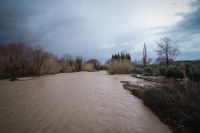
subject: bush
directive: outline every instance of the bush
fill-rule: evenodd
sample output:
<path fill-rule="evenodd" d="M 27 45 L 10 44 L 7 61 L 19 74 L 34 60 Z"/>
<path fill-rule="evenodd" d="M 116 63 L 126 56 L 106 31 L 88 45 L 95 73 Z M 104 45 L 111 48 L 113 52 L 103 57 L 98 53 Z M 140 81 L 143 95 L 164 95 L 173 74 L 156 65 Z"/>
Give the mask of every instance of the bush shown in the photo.
<path fill-rule="evenodd" d="M 132 71 L 132 73 L 137 74 L 143 74 L 143 69 L 139 68 L 134 68 Z"/>
<path fill-rule="evenodd" d="M 75 69 L 74 66 L 75 65 L 70 65 L 69 62 L 60 62 L 59 65 L 59 69 L 60 67 L 59 71 L 60 73 L 73 72 L 71 71 Z"/>
<path fill-rule="evenodd" d="M 84 71 L 93 72 L 95 71 L 93 63 L 84 63 L 82 67 L 83 72 Z"/>
<path fill-rule="evenodd" d="M 55 74 L 60 72 L 61 66 L 53 59 L 52 58 L 45 60 L 45 61 L 41 68 L 40 73 L 41 75 L 48 74 Z"/>
<path fill-rule="evenodd" d="M 186 64 L 185 67 L 186 74 L 188 78 L 192 81 L 197 82 L 199 85 L 200 79 L 200 67 L 193 65 L 189 64 Z"/>
<path fill-rule="evenodd" d="M 93 69 L 97 70 L 101 70 L 102 69 L 101 66 L 100 62 L 96 59 L 90 59 L 87 61 L 85 62 L 93 65 Z"/>
<path fill-rule="evenodd" d="M 153 69 L 149 67 L 145 67 L 147 68 L 144 68 L 144 75 L 147 76 L 152 76 L 153 74 Z"/>
<path fill-rule="evenodd" d="M 165 76 L 168 78 L 181 79 L 181 81 L 184 77 L 184 74 L 182 70 L 180 70 L 182 69 L 176 66 L 170 66 L 166 69 Z"/>
<path fill-rule="evenodd" d="M 110 61 L 107 65 L 107 70 L 109 74 L 130 74 L 133 69 L 133 66 L 130 60 L 125 60 L 125 59 L 123 60 L 114 60 Z"/>
<path fill-rule="evenodd" d="M 82 67 L 82 63 L 83 61 L 82 57 L 76 57 L 75 62 L 75 71 L 77 72 L 81 71 Z"/>
<path fill-rule="evenodd" d="M 165 76 L 166 68 L 165 66 L 161 66 L 160 68 L 159 66 L 159 75 L 161 76 Z"/>
<path fill-rule="evenodd" d="M 150 89 L 144 91 L 143 98 L 144 103 L 152 109 L 159 117 L 163 122 L 171 126 L 175 133 L 193 133 L 200 132 L 200 99 L 199 94 L 200 96 L 200 91 L 198 87 L 190 86 L 188 87 L 190 88 L 188 93 L 185 92 L 186 88 L 182 85 L 177 84 L 176 82 L 177 85 L 172 86 L 171 88 L 167 86 L 163 87 L 164 88 Z"/>

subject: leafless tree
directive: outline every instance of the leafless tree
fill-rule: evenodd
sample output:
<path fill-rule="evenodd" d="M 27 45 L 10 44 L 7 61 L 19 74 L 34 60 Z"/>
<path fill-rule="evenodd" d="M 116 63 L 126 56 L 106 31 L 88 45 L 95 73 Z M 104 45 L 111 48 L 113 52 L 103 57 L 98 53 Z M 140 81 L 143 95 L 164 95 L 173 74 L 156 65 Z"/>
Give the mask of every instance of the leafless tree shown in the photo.
<path fill-rule="evenodd" d="M 36 69 L 36 74 L 39 75 L 40 73 L 41 68 L 45 61 L 46 60 L 50 57 L 49 56 L 48 52 L 46 52 L 39 46 L 37 46 L 37 47 L 33 49 L 33 54 L 32 52 L 33 57 L 32 61 L 33 59 L 33 64 L 35 65 Z"/>
<path fill-rule="evenodd" d="M 162 58 L 164 59 L 167 66 L 169 65 L 170 61 L 174 59 L 174 58 L 180 54 L 180 52 L 177 46 L 176 47 L 176 42 L 171 39 L 168 37 L 163 37 L 163 39 L 162 37 L 158 43 L 157 41 L 158 48 L 159 49 L 155 51 L 157 52 L 159 57 L 157 58 Z"/>
<path fill-rule="evenodd" d="M 78 71 L 76 72 L 81 71 L 82 67 L 83 58 L 81 56 L 77 56 L 75 59 L 75 71 Z"/>

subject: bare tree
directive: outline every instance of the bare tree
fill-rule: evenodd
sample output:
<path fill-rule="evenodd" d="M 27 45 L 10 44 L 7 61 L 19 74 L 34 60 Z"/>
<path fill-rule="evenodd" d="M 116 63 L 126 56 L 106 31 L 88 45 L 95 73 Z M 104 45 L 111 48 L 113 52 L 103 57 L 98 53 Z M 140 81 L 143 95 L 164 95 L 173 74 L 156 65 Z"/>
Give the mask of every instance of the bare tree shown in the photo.
<path fill-rule="evenodd" d="M 37 46 L 37 47 L 33 49 L 33 54 L 32 52 L 33 57 L 32 61 L 33 59 L 33 65 L 35 65 L 36 69 L 36 75 L 40 75 L 41 68 L 44 64 L 45 60 L 46 60 L 50 57 L 49 56 L 48 52 L 46 52 L 39 46 Z"/>
<path fill-rule="evenodd" d="M 181 53 L 180 52 L 176 45 L 176 42 L 175 42 L 168 37 L 163 37 L 163 39 L 162 37 L 158 43 L 157 41 L 158 48 L 159 49 L 155 51 L 157 52 L 159 57 L 157 58 L 162 58 L 164 59 L 167 66 L 169 65 L 170 61 L 171 61 L 177 56 Z"/>
<path fill-rule="evenodd" d="M 81 56 L 77 56 L 75 59 L 75 70 L 76 72 L 81 71 L 82 67 L 83 58 Z"/>

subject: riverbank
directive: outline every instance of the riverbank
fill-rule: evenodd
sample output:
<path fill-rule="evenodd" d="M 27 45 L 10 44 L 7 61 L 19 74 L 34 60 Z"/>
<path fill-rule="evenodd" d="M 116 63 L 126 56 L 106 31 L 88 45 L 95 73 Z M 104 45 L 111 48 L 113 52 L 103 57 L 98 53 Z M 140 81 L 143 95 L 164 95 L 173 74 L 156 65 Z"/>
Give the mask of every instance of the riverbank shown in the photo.
<path fill-rule="evenodd" d="M 128 82 L 123 85 L 124 89 L 128 90 L 129 91 L 134 95 L 143 100 L 144 104 L 148 106 L 163 122 L 167 124 L 172 128 L 174 133 L 193 133 L 200 132 L 200 97 L 199 99 L 200 92 L 198 86 L 193 85 L 191 84 L 187 84 L 187 87 L 185 84 L 181 84 L 177 81 L 168 82 L 165 84 L 156 84 L 154 81 L 152 84 L 141 86 L 137 84 L 131 83 Z"/>

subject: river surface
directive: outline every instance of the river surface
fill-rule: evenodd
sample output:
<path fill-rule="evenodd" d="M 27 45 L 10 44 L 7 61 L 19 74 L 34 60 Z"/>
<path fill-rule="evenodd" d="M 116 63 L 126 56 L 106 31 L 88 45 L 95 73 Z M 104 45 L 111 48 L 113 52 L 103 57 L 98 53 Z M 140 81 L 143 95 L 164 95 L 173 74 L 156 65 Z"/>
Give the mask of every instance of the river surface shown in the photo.
<path fill-rule="evenodd" d="M 108 75 L 103 71 L 98 72 L 84 72 L 60 74 L 37 77 L 26 81 L 17 81 L 13 82 L 5 80 L 0 81 L 0 133 L 169 133 L 172 131 L 165 125 L 143 104 L 141 100 L 135 97 L 123 89 L 122 85 L 119 81 L 124 80 L 130 81 L 138 80 L 128 75 Z"/>

